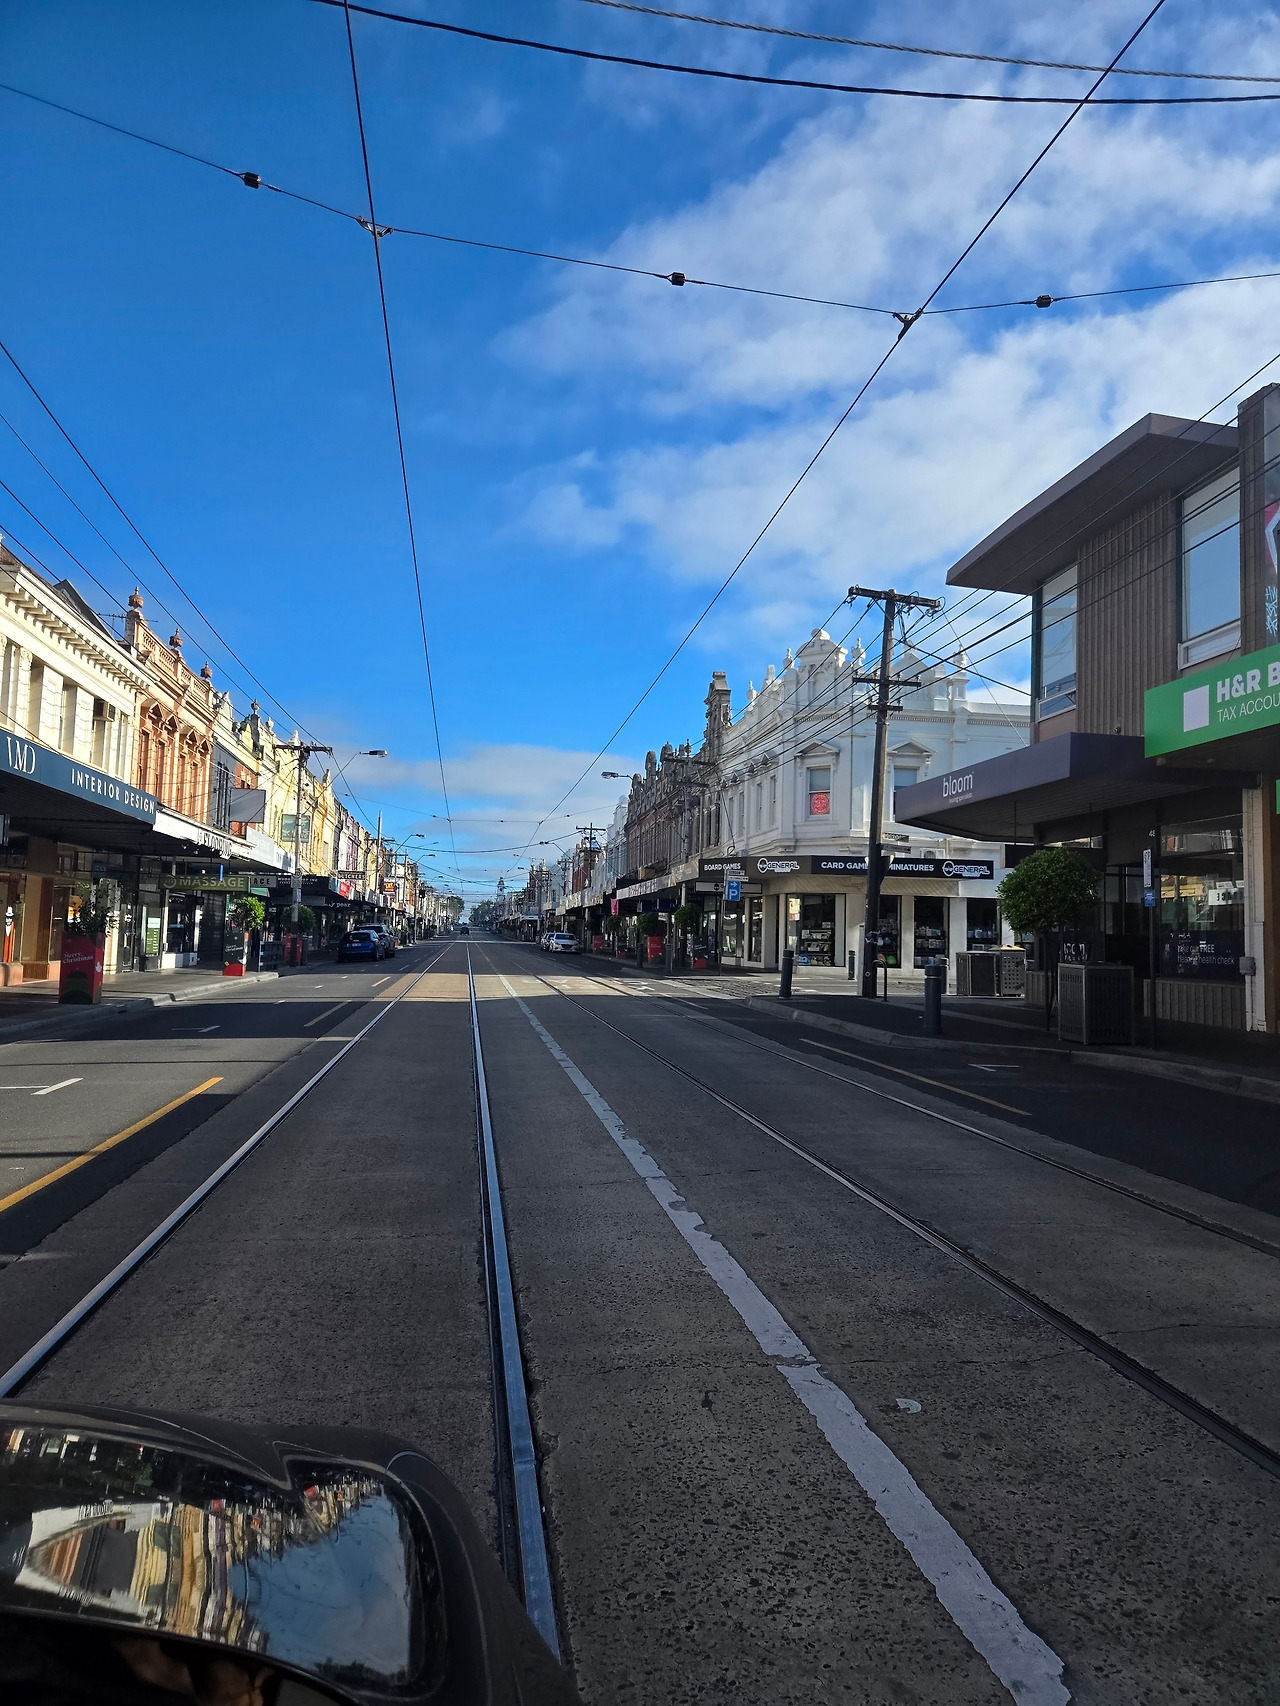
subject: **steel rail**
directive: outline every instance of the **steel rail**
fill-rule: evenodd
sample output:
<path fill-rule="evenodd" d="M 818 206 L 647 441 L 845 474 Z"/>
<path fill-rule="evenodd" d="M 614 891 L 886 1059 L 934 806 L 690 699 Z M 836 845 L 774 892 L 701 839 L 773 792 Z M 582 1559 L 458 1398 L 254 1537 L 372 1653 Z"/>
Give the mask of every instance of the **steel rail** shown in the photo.
<path fill-rule="evenodd" d="M 853 1077 L 800 1055 L 791 1048 L 751 1034 L 741 1020 L 720 1020 L 697 1010 L 689 997 L 662 993 L 658 996 L 688 1009 L 693 1020 L 709 1028 L 729 1024 L 743 1043 L 801 1068 L 948 1125 L 1181 1222 L 1249 1248 L 1274 1259 L 1280 1259 L 1280 1245 L 1209 1219 L 1193 1210 L 1166 1202 L 1073 1164 L 1042 1153 L 959 1118 L 866 1083 L 863 1076 Z M 595 973 L 582 973 L 585 977 L 637 999 L 641 993 Z M 939 1084 L 940 1094 L 947 1095 L 948 1088 Z"/>
<path fill-rule="evenodd" d="M 10 1395 L 79 1328 L 117 1288 L 187 1220 L 215 1189 L 261 1144 L 343 1058 L 394 1008 L 447 951 L 447 946 L 415 975 L 413 983 L 387 1004 L 218 1167 L 12 1365 L 0 1375 L 0 1398 Z"/>
<path fill-rule="evenodd" d="M 485 1225 L 496 1299 L 506 1417 L 506 1452 L 513 1479 L 523 1595 L 526 1612 L 555 1657 L 561 1657 L 539 1487 L 536 1453 L 526 1387 L 486 1079 L 471 954 L 467 949 L 467 968 L 485 1204 Z"/>
<path fill-rule="evenodd" d="M 1280 1455 L 1242 1428 L 1195 1399 L 1042 1298 L 1012 1280 L 928 1222 L 901 1209 L 870 1188 L 860 1184 L 769 1125 L 694 1074 L 593 1011 L 580 1000 L 559 989 L 540 973 L 527 973 L 599 1023 L 704 1092 L 709 1097 L 872 1208 L 981 1279 L 1134 1384 L 1270 1475 L 1280 1480 Z"/>

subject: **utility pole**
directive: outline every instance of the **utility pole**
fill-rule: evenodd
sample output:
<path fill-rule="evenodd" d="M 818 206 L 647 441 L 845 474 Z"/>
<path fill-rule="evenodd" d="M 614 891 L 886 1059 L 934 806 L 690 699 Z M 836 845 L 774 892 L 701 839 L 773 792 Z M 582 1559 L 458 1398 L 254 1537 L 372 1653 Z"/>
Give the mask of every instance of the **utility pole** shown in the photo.
<path fill-rule="evenodd" d="M 867 857 L 861 995 L 874 999 L 876 991 L 876 968 L 870 945 L 878 932 L 883 866 L 882 838 L 888 719 L 891 707 L 891 691 L 899 684 L 892 678 L 892 659 L 895 622 L 900 609 L 921 608 L 936 612 L 942 608 L 941 601 L 889 590 L 878 591 L 852 586 L 847 593 L 849 603 L 863 597 L 883 605 L 882 647 L 877 674 L 872 678 L 858 678 L 876 686 L 874 705 L 876 727 Z"/>
<path fill-rule="evenodd" d="M 333 747 L 325 745 L 300 743 L 295 747 L 290 743 L 276 743 L 276 750 L 294 751 L 297 757 L 295 820 L 293 843 L 292 926 L 295 936 L 298 930 L 302 890 L 300 862 L 303 777 L 310 757 L 317 753 L 333 754 Z"/>

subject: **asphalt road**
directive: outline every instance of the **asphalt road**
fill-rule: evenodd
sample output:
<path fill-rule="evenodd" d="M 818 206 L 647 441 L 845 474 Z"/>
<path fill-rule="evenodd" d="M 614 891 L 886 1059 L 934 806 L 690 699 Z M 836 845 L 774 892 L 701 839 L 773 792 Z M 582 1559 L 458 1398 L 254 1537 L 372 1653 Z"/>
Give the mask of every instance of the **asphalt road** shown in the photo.
<path fill-rule="evenodd" d="M 1274 1702 L 1280 1662 L 1274 1583 L 1280 1576 L 1280 1483 L 840 1182 L 852 1179 L 930 1225 L 1277 1451 L 1280 1220 L 1232 1190 L 1210 1152 L 1223 1130 L 1179 1128 L 1177 1166 L 1111 1106 L 1108 1138 L 1090 1095 L 1027 1085 L 893 1055 L 933 1084 L 890 1072 L 860 1043 L 849 1060 L 807 1038 L 591 977 L 576 963 L 473 937 L 471 948 L 563 1641 L 586 1701 Z M 32 1082 L 76 1076 L 70 1050 L 103 1094 L 2 1092 L 32 1125 L 27 1147 L 80 1144 L 216 1074 L 228 1085 L 183 1102 L 167 1142 L 140 1133 L 79 1168 L 86 1199 L 12 1237 L 26 1203 L 1 1211 L 0 1353 L 7 1363 L 380 1008 L 386 1015 L 210 1199 L 28 1383 L 22 1395 L 204 1410 L 235 1418 L 369 1423 L 408 1437 L 442 1462 L 494 1533 L 493 1452 L 464 943 L 428 947 L 350 982 L 290 979 L 184 1010 L 180 1022 L 221 1028 L 174 1037 L 153 1016 L 94 1033 L 94 1043 L 27 1045 Z M 1111 1094 L 1150 1100 L 1150 1084 L 1124 1080 Z M 131 1157 L 121 1177 L 104 1170 L 117 1150 Z"/>

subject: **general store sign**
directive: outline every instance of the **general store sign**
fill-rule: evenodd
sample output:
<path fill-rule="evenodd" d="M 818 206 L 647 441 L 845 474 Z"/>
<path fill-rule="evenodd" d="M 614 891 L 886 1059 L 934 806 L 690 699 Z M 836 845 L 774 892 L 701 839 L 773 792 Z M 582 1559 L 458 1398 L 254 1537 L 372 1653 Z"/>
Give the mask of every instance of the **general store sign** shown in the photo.
<path fill-rule="evenodd" d="M 994 878 L 995 870 L 994 860 L 901 855 L 893 854 L 885 861 L 884 874 L 890 877 L 917 876 L 932 878 L 961 878 L 969 880 L 990 880 Z M 811 874 L 835 874 L 866 875 L 867 857 L 863 855 L 812 856 L 809 861 Z"/>
<path fill-rule="evenodd" d="M 63 754 L 12 734 L 0 735 L 0 773 L 26 779 L 44 786 L 103 806 L 147 823 L 155 823 L 157 809 L 155 797 L 121 780 L 74 761 Z"/>
<path fill-rule="evenodd" d="M 1150 757 L 1214 742 L 1235 734 L 1246 733 L 1280 725 L 1280 644 L 1215 665 L 1146 691 L 1144 717 L 1145 754 Z"/>

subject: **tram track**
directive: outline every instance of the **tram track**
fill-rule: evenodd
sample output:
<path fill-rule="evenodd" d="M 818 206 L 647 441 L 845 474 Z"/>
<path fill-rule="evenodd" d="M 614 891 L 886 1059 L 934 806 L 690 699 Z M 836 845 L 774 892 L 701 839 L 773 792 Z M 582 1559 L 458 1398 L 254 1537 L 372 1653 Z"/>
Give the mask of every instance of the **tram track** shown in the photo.
<path fill-rule="evenodd" d="M 542 1637 L 558 1657 L 560 1651 L 537 1472 L 537 1462 L 523 1366 L 470 954 L 467 950 L 467 974 L 477 1146 L 495 1445 L 495 1490 L 499 1516 L 498 1547 L 507 1575 Z M 276 1110 L 0 1376 L 0 1398 L 11 1396 L 88 1322 L 97 1310 L 190 1219 L 220 1186 L 273 1134 L 319 1085 L 437 967 L 454 944 L 447 943 L 379 1011 Z"/>
<path fill-rule="evenodd" d="M 1005 1274 L 937 1226 L 903 1208 L 782 1133 L 687 1068 L 615 1024 L 538 972 L 523 972 L 597 1023 L 682 1079 L 841 1188 L 1029 1312 L 1133 1384 L 1274 1478 L 1280 1479 L 1280 1454 L 1244 1429 L 1166 1379 L 1058 1307 Z M 986 1137 L 980 1129 L 885 1092 L 873 1092 L 925 1116 Z M 788 1061 L 861 1090 L 864 1085 L 768 1045 L 758 1045 Z M 1121 1187 L 1113 1187 L 1148 1208 L 1163 1207 Z M 1100 1186 L 1110 1184 L 1082 1171 L 1081 1177 Z M 1165 1212 L 1186 1220 L 1184 1213 L 1168 1207 Z M 591 979 L 615 993 L 617 989 L 601 979 Z M 1032 1159 L 1044 1160 L 1032 1150 L 1022 1150 Z M 993 1140 L 1018 1151 L 1019 1145 Z M 1222 1230 L 1206 1222 L 1205 1231 Z"/>
<path fill-rule="evenodd" d="M 685 997 L 663 994 L 656 998 L 672 1002 L 686 1010 L 694 1022 L 711 1031 L 727 1026 L 735 1038 L 760 1052 L 768 1053 L 792 1065 L 952 1127 L 1185 1224 L 1280 1260 L 1280 1232 L 1273 1243 L 1137 1189 L 972 1124 L 965 1120 L 867 1083 L 864 1076 L 855 1078 L 814 1061 L 789 1048 L 759 1037 L 740 1025 L 703 1014 Z M 642 992 L 594 973 L 579 974 L 614 994 L 624 994 L 632 999 L 642 999 Z M 953 1087 L 937 1084 L 943 1095 Z M 866 1061 L 870 1070 L 877 1070 L 876 1062 Z"/>

